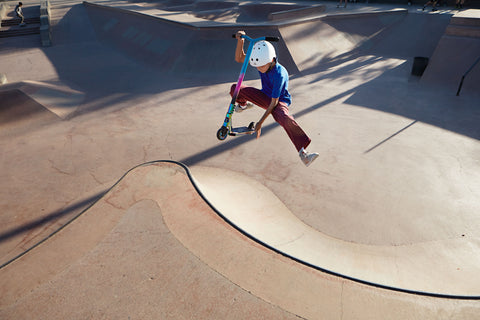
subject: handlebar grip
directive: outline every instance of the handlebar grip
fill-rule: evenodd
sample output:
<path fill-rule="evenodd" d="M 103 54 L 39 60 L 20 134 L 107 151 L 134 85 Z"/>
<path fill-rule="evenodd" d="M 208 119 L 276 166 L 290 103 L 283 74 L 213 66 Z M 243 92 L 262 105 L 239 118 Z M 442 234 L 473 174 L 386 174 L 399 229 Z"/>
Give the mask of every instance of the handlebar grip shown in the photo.
<path fill-rule="evenodd" d="M 265 37 L 265 40 L 271 42 L 277 42 L 279 41 L 279 37 Z"/>

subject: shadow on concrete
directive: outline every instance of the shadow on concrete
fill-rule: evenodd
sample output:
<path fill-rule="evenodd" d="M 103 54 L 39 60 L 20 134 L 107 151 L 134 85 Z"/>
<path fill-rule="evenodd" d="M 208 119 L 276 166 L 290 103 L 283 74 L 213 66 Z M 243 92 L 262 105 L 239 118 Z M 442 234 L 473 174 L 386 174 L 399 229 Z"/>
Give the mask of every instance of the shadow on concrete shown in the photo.
<path fill-rule="evenodd" d="M 60 120 L 56 115 L 21 91 L 17 89 L 0 91 L 0 136 L 16 135 L 31 131 L 35 128 L 50 124 Z"/>
<path fill-rule="evenodd" d="M 0 265 L 0 269 L 14 260 L 30 251 L 43 242 L 55 234 L 83 213 L 100 199 L 107 191 L 103 191 L 101 192 L 61 209 L 40 217 L 25 224 L 0 233 L 0 243 L 5 242 L 12 238 L 20 235 L 29 233 L 33 230 L 37 230 L 55 222 L 59 221 L 63 218 L 68 218 L 69 220 L 61 225 L 62 226 L 52 232 L 51 230 L 47 230 L 44 234 L 40 235 L 41 239 L 32 246 L 26 249 L 27 250 L 20 249 L 15 257 L 10 257 L 5 260 L 5 258 L 1 256 Z"/>
<path fill-rule="evenodd" d="M 373 109 L 398 115 L 421 122 L 425 123 L 475 139 L 480 140 L 480 111 L 477 106 L 478 98 L 474 96 L 457 97 L 454 92 L 443 91 L 438 88 L 427 87 L 415 81 L 408 82 L 403 79 L 398 77 L 398 74 L 407 74 L 410 69 L 410 63 L 405 63 L 393 69 L 387 71 L 377 78 L 356 88 L 355 93 L 348 98 L 345 103 L 362 106 Z M 377 93 L 380 90 L 387 90 L 392 93 L 387 100 L 383 94 L 381 99 Z"/>

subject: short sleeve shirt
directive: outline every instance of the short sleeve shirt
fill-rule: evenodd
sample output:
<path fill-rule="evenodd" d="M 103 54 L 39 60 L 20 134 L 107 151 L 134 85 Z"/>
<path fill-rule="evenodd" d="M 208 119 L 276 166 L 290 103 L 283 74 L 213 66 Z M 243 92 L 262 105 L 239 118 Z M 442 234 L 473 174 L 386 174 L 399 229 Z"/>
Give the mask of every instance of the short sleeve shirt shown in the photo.
<path fill-rule="evenodd" d="M 269 71 L 265 73 L 259 72 L 261 78 L 262 90 L 265 94 L 272 98 L 278 98 L 280 102 L 284 102 L 288 105 L 292 104 L 291 103 L 291 96 L 288 90 L 288 80 L 289 78 L 287 70 L 281 65 L 277 62 L 273 68 Z"/>

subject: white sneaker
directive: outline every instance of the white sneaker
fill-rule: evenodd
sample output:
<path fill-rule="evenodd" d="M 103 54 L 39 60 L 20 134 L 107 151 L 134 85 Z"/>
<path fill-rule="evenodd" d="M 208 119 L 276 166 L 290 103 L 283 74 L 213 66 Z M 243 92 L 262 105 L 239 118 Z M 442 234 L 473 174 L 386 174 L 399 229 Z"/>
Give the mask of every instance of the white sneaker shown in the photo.
<path fill-rule="evenodd" d="M 239 113 L 245 110 L 253 107 L 254 105 L 253 103 L 249 102 L 247 102 L 245 106 L 241 106 L 240 104 L 236 104 L 235 107 L 235 112 Z"/>
<path fill-rule="evenodd" d="M 308 167 L 319 155 L 318 153 L 311 153 L 307 152 L 304 148 L 302 148 L 299 153 L 300 158 L 304 164 Z"/>

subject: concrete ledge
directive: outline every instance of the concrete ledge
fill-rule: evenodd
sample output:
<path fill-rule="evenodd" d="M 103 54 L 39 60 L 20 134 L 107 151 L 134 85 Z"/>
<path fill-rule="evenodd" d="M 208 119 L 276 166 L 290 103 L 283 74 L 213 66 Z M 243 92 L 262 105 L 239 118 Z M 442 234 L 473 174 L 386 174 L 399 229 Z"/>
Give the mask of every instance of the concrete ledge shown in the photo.
<path fill-rule="evenodd" d="M 50 25 L 50 16 L 48 15 L 41 15 L 40 18 L 40 24 L 43 25 Z"/>
<path fill-rule="evenodd" d="M 480 27 L 480 10 L 476 9 L 471 9 L 455 14 L 451 19 L 451 24 L 469 26 L 476 26 Z"/>
<path fill-rule="evenodd" d="M 9 7 L 6 3 L 1 3 L 0 6 L 0 20 L 2 20 L 6 15 L 6 13 Z"/>
<path fill-rule="evenodd" d="M 270 20 L 279 20 L 305 17 L 305 15 L 315 14 L 319 14 L 325 12 L 327 6 L 323 5 L 314 5 L 314 6 L 289 10 L 282 11 L 270 13 L 268 16 L 269 21 Z"/>
<path fill-rule="evenodd" d="M 340 19 L 353 18 L 366 17 L 383 15 L 400 14 L 406 14 L 408 13 L 408 9 L 395 9 L 391 10 L 382 11 L 366 12 L 359 12 L 340 14 L 334 14 L 328 15 L 321 20 L 332 19 Z"/>
<path fill-rule="evenodd" d="M 445 33 L 446 35 L 464 37 L 480 38 L 480 27 L 475 27 L 460 25 L 449 25 L 446 30 Z"/>
<path fill-rule="evenodd" d="M 40 33 L 42 45 L 44 47 L 50 46 L 52 45 L 51 40 L 51 31 L 49 25 L 42 25 L 40 28 Z"/>
<path fill-rule="evenodd" d="M 40 8 L 40 24 L 41 24 L 40 28 L 41 42 L 43 47 L 51 46 L 52 45 L 52 41 L 50 24 L 50 4 L 49 0 L 44 0 L 46 1 L 41 1 Z"/>
<path fill-rule="evenodd" d="M 41 1 L 40 6 L 40 15 L 50 15 L 50 2 L 47 0 L 43 1 Z"/>
<path fill-rule="evenodd" d="M 462 37 L 480 38 L 480 10 L 471 9 L 455 14 L 451 19 L 450 24 L 447 28 L 445 32 L 446 35 Z"/>
<path fill-rule="evenodd" d="M 203 19 L 188 13 L 167 11 L 157 9 L 147 8 L 137 5 L 130 5 L 127 7 L 120 5 L 111 4 L 105 5 L 86 1 L 82 1 L 85 6 L 95 7 L 113 11 L 127 13 L 133 15 L 137 15 L 155 20 L 161 20 L 170 23 L 197 30 L 215 28 L 237 28 L 240 26 L 243 28 L 276 28 L 328 19 L 343 19 L 365 17 L 384 15 L 402 15 L 408 13 L 408 9 L 394 9 L 381 11 L 361 12 L 355 12 L 344 14 L 327 14 L 323 12 L 321 6 L 317 6 L 316 11 L 308 14 L 303 10 L 310 10 L 310 7 L 296 8 L 286 11 L 277 11 L 278 14 L 291 14 L 297 10 L 301 10 L 293 16 L 290 16 L 288 19 L 278 18 L 264 22 L 255 21 L 253 22 L 221 22 Z M 248 7 L 260 8 L 258 5 L 243 5 L 240 10 L 247 11 Z M 264 5 L 268 8 L 272 5 Z"/>

